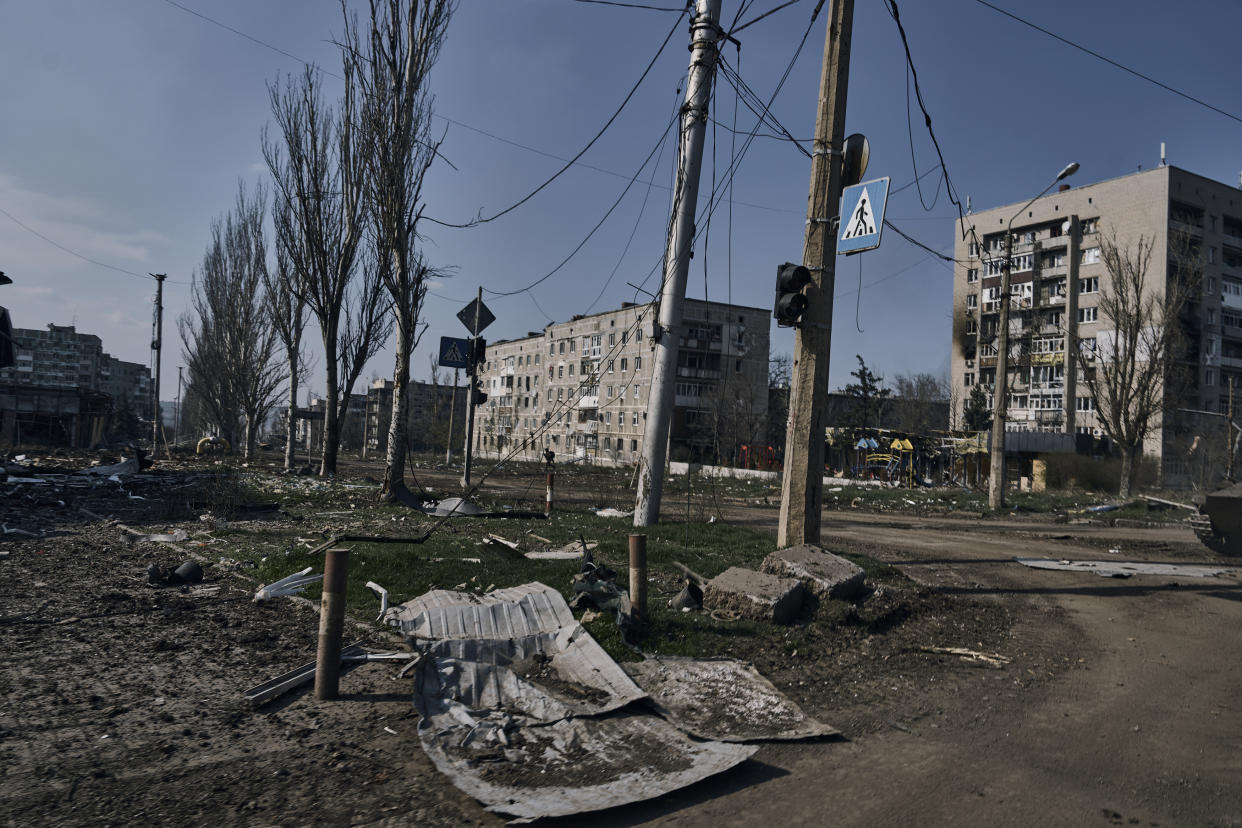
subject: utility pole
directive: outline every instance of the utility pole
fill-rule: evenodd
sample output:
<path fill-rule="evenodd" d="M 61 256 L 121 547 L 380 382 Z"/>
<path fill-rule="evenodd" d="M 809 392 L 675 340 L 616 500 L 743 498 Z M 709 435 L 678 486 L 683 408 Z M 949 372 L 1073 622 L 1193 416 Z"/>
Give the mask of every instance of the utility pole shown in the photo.
<path fill-rule="evenodd" d="M 475 358 L 475 352 L 477 347 L 481 310 L 483 305 L 481 285 L 477 292 L 474 323 L 471 329 L 472 337 L 468 362 L 467 375 L 466 428 L 463 454 L 464 458 L 463 475 L 461 479 L 461 487 L 468 490 L 471 484 L 470 479 L 473 450 L 472 445 L 474 426 L 474 398 L 475 392 L 474 385 L 477 375 L 477 362 Z"/>
<path fill-rule="evenodd" d="M 678 167 L 682 172 L 676 183 L 672 224 L 666 247 L 658 321 L 653 325 L 654 357 L 634 515 L 634 527 L 644 527 L 658 523 L 675 389 L 682 307 L 695 228 L 694 224 L 706 123 L 718 43 L 723 34 L 718 24 L 722 0 L 696 0 L 691 26 L 691 53 L 684 103 L 682 107 Z"/>
<path fill-rule="evenodd" d="M 1069 220 L 1069 237 L 1067 247 L 1068 260 L 1064 328 L 1065 326 L 1064 384 L 1063 402 L 1065 429 L 1066 433 L 1072 437 L 1076 434 L 1076 397 L 1078 346 L 1078 331 L 1079 263 L 1081 236 L 1081 227 L 1078 215 L 1074 213 Z"/>
<path fill-rule="evenodd" d="M 450 415 L 448 427 L 448 435 L 446 439 L 446 465 L 451 464 L 451 444 L 455 415 L 456 392 L 458 387 L 459 369 L 454 368 L 454 381 L 450 401 Z"/>
<path fill-rule="evenodd" d="M 150 274 L 157 282 L 155 334 L 151 345 L 155 352 L 154 377 L 152 394 L 153 404 L 153 427 L 152 458 L 157 458 L 159 451 L 159 436 L 161 425 L 161 415 L 159 403 L 159 395 L 161 374 L 162 320 L 163 307 L 162 302 L 162 287 L 167 274 L 155 274 Z"/>
<path fill-rule="evenodd" d="M 1229 394 L 1228 398 L 1226 428 L 1226 480 L 1232 482 L 1234 478 L 1234 457 L 1235 453 L 1234 422 L 1234 377 L 1230 376 L 1228 382 Z"/>
<path fill-rule="evenodd" d="M 833 0 L 826 33 L 814 142 L 803 257 L 803 264 L 811 273 L 811 282 L 806 286 L 807 308 L 796 331 L 778 534 L 778 548 L 804 544 L 819 544 L 821 534 L 825 428 L 824 417 L 827 398 L 835 279 L 836 223 L 842 187 L 844 136 L 854 2 L 850 0 Z"/>
<path fill-rule="evenodd" d="M 179 444 L 181 415 L 182 398 L 183 370 L 184 366 L 178 366 L 178 383 L 177 402 L 174 432 L 174 445 Z"/>
<path fill-rule="evenodd" d="M 997 338 L 996 374 L 994 385 L 993 414 L 990 453 L 989 508 L 997 511 L 1005 506 L 1005 422 L 1007 418 L 1008 390 L 1008 370 L 1010 291 L 1012 256 L 1012 226 L 1005 231 Z M 1076 324 L 1076 319 L 1069 324 Z"/>

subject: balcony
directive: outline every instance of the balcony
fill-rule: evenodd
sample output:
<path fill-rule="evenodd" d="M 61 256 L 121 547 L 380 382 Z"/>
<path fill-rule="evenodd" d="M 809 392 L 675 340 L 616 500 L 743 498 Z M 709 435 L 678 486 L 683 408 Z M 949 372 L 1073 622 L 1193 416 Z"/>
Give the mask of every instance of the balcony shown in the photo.
<path fill-rule="evenodd" d="M 596 395 L 584 396 L 580 397 L 578 402 L 577 407 L 581 409 L 597 409 L 599 406 L 599 397 L 597 393 Z"/>

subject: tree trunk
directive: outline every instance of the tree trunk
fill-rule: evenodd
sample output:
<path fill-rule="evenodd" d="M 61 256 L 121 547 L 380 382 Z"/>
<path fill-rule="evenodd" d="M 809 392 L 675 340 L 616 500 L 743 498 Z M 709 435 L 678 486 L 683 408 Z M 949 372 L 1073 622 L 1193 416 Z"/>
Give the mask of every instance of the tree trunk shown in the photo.
<path fill-rule="evenodd" d="M 384 482 L 380 494 L 380 499 L 385 502 L 397 502 L 407 491 L 404 480 L 405 455 L 407 440 L 407 392 L 409 381 L 411 338 L 413 332 L 404 320 L 398 319 L 396 327 L 396 355 L 395 359 L 392 412 L 389 430 Z"/>
<path fill-rule="evenodd" d="M 1140 465 L 1139 460 L 1142 451 L 1141 444 L 1133 446 L 1123 446 L 1120 478 L 1119 497 L 1123 499 L 1130 498 L 1136 486 L 1137 473 Z"/>
<path fill-rule="evenodd" d="M 252 461 L 255 455 L 257 440 L 257 425 L 255 422 L 255 415 L 251 412 L 245 413 L 244 440 L 244 446 L 243 459 L 246 461 Z"/>
<path fill-rule="evenodd" d="M 297 362 L 297 355 L 298 349 L 296 346 L 289 355 L 289 366 L 290 370 L 288 404 L 286 419 L 286 441 L 284 467 L 285 471 L 293 471 L 296 460 L 296 447 L 295 443 L 296 423 L 296 402 L 298 389 Z"/>
<path fill-rule="evenodd" d="M 339 437 L 338 400 L 338 374 L 337 351 L 335 337 L 325 337 L 325 366 L 326 374 L 325 405 L 322 435 L 322 448 L 320 476 L 335 475 L 337 468 L 337 458 Z"/>

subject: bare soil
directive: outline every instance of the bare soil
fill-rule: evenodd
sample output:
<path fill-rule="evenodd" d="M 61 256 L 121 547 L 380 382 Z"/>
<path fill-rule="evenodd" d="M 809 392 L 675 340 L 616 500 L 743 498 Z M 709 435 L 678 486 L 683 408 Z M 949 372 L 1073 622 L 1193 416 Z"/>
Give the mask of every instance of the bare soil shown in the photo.
<path fill-rule="evenodd" d="M 872 579 L 873 594 L 844 613 L 831 636 L 795 625 L 781 646 L 752 650 L 743 639 L 729 655 L 748 661 L 811 714 L 841 730 L 845 738 L 764 746 L 752 761 L 688 789 L 589 818 L 598 825 L 1045 824 L 1242 825 L 1242 587 L 1237 577 L 1104 579 L 1091 575 L 1025 569 L 1012 557 L 1100 558 L 1119 547 L 1124 560 L 1220 563 L 1185 530 L 1056 525 L 1032 516 L 1003 521 L 875 515 L 846 510 L 825 512 L 824 545 L 893 564 L 892 574 Z M 7 825 L 500 825 L 433 768 L 419 745 L 411 679 L 397 679 L 393 663 L 367 663 L 343 674 L 341 701 L 318 704 L 304 691 L 255 709 L 241 698 L 244 690 L 314 659 L 317 624 L 313 606 L 286 598 L 262 607 L 249 600 L 256 586 L 242 566 L 208 565 L 205 584 L 181 589 L 147 584 L 148 565 L 176 566 L 181 556 L 161 544 L 126 544 L 117 525 L 80 514 L 86 495 L 52 491 L 33 499 L 0 501 L 4 522 L 51 533 L 41 539 L 9 534 L 0 545 L 0 640 L 0 821 Z M 103 505 L 126 521 L 155 513 L 171 528 L 196 522 L 196 515 L 166 515 L 157 497 Z M 775 527 L 776 510 L 737 502 L 725 508 L 725 520 Z M 935 650 L 959 646 L 1008 659 L 1000 668 Z M 382 650 L 393 640 L 363 628 L 356 637 Z M 532 488 L 502 479 L 488 485 L 502 495 Z M 562 490 L 563 501 L 597 499 L 585 488 Z"/>

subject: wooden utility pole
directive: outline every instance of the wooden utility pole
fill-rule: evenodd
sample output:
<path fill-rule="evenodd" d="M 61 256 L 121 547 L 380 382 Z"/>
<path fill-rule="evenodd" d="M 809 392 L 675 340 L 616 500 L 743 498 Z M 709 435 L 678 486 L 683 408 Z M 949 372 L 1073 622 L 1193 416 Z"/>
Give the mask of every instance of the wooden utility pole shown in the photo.
<path fill-rule="evenodd" d="M 162 321 L 163 306 L 162 301 L 162 287 L 167 274 L 148 274 L 157 280 L 156 311 L 156 320 L 154 336 L 152 346 L 155 352 L 152 398 L 153 404 L 152 458 L 157 458 L 159 451 L 159 436 L 162 420 L 159 403 L 159 395 L 161 375 Z"/>
<path fill-rule="evenodd" d="M 833 0 L 826 34 L 812 162 L 803 261 L 813 278 L 805 290 L 808 302 L 801 326 L 796 330 L 777 547 L 820 543 L 825 433 L 824 413 L 827 399 L 835 277 L 836 231 L 842 186 L 844 134 L 854 0 Z"/>
<path fill-rule="evenodd" d="M 695 230 L 694 222 L 705 132 L 718 42 L 724 34 L 718 25 L 722 0 L 696 0 L 691 27 L 691 55 L 684 103 L 682 107 L 678 168 L 680 172 L 675 188 L 672 226 L 667 242 L 658 320 L 654 327 L 655 352 L 646 418 L 634 516 L 634 527 L 644 527 L 658 523 L 669 432 L 674 404 L 682 305 L 684 301 L 690 257 Z"/>

